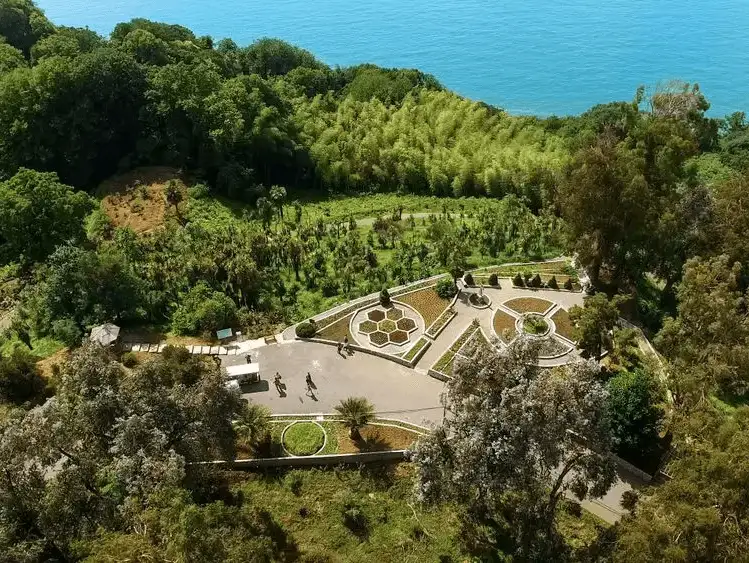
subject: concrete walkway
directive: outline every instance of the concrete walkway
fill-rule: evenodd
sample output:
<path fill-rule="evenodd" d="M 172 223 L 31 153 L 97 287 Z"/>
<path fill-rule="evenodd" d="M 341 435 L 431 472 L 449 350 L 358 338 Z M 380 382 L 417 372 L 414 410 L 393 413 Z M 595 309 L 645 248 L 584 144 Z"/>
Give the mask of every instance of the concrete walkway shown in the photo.
<path fill-rule="evenodd" d="M 338 354 L 336 347 L 315 343 L 297 341 L 258 348 L 253 354 L 253 360 L 259 362 L 261 367 L 261 382 L 244 388 L 244 397 L 255 403 L 266 405 L 276 414 L 300 414 L 331 413 L 341 400 L 353 396 L 365 396 L 375 407 L 379 415 L 398 419 L 426 426 L 434 426 L 442 420 L 442 409 L 439 398 L 444 388 L 444 383 L 385 359 L 361 352 L 343 356 Z M 279 372 L 286 387 L 286 397 L 280 397 L 272 383 L 275 372 Z M 306 394 L 305 377 L 309 371 L 317 388 L 312 398 Z M 242 356 L 221 357 L 223 365 L 234 365 L 245 362 Z"/>

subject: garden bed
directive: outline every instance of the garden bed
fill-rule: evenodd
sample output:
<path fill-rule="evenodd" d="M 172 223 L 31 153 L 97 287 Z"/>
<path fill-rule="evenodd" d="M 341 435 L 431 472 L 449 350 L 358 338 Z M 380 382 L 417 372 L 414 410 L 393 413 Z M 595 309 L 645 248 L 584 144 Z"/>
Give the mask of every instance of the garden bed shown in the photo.
<path fill-rule="evenodd" d="M 420 338 L 416 343 L 404 356 L 403 359 L 407 361 L 413 361 L 416 356 L 420 353 L 422 349 L 429 345 L 429 341 L 424 338 Z"/>
<path fill-rule="evenodd" d="M 350 331 L 349 326 L 354 313 L 351 313 L 346 316 L 325 327 L 317 333 L 316 337 L 339 342 L 344 340 L 344 338 L 348 338 L 350 342 L 355 343 L 356 341 Z"/>
<path fill-rule="evenodd" d="M 349 436 L 349 430 L 343 423 L 335 421 L 316 421 L 311 415 L 310 418 L 297 416 L 272 417 L 269 439 L 254 448 L 238 439 L 236 459 L 255 459 L 273 457 L 320 455 L 382 451 L 408 449 L 425 430 L 395 421 L 374 421 L 360 430 L 361 439 L 352 440 Z M 319 433 L 310 432 L 307 428 L 315 426 Z M 320 440 L 321 432 L 320 427 L 324 430 L 325 438 Z M 312 451 L 312 453 L 295 453 Z"/>
<path fill-rule="evenodd" d="M 556 333 L 569 340 L 575 342 L 575 331 L 574 326 L 567 311 L 560 308 L 552 315 L 551 319 L 554 323 L 556 328 Z"/>
<path fill-rule="evenodd" d="M 426 334 L 432 337 L 436 337 L 447 324 L 456 316 L 456 312 L 451 308 L 449 308 L 444 311 L 432 325 L 428 327 Z"/>
<path fill-rule="evenodd" d="M 439 359 L 432 368 L 435 371 L 447 376 L 452 377 L 454 360 L 457 353 L 469 339 L 473 333 L 478 329 L 474 324 L 471 324 L 451 346 Z"/>
<path fill-rule="evenodd" d="M 484 335 L 482 330 L 478 329 L 471 336 L 461 348 L 459 349 L 458 354 L 466 357 L 472 359 L 483 350 L 490 350 L 492 347 Z"/>
<path fill-rule="evenodd" d="M 505 302 L 504 305 L 520 314 L 531 313 L 537 313 L 542 314 L 550 308 L 553 304 L 553 303 L 547 300 L 533 297 L 524 297 L 522 298 L 516 298 Z"/>
<path fill-rule="evenodd" d="M 452 301 L 439 296 L 433 286 L 406 294 L 396 300 L 410 306 L 418 312 L 424 320 L 426 328 L 431 326 L 442 314 Z"/>
<path fill-rule="evenodd" d="M 499 309 L 494 313 L 493 324 L 494 330 L 497 336 L 508 345 L 517 335 L 516 326 L 516 318 L 509 314 Z"/>
<path fill-rule="evenodd" d="M 539 352 L 539 357 L 542 358 L 556 357 L 570 351 L 571 347 L 564 344 L 555 338 L 549 337 L 541 341 Z"/>

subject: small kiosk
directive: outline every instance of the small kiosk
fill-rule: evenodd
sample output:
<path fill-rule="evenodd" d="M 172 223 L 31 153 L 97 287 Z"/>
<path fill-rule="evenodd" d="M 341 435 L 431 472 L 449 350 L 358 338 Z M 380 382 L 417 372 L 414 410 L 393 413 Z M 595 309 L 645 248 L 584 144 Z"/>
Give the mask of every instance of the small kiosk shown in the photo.
<path fill-rule="evenodd" d="M 259 373 L 260 369 L 259 363 L 248 363 L 239 365 L 226 367 L 227 374 L 229 381 L 235 381 L 240 385 L 244 385 L 258 382 L 260 379 Z"/>

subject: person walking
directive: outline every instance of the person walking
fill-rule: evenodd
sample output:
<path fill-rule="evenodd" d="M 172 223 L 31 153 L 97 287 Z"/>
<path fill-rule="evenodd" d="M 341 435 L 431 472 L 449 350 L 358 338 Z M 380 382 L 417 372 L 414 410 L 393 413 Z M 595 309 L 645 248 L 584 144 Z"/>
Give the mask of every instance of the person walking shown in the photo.
<path fill-rule="evenodd" d="M 337 351 L 339 355 L 343 355 L 342 352 L 344 346 L 343 342 L 339 341 L 337 345 Z"/>
<path fill-rule="evenodd" d="M 274 384 L 279 394 L 279 395 L 283 395 L 283 385 L 281 382 L 281 376 L 279 372 L 276 372 L 275 376 L 274 377 Z"/>
<path fill-rule="evenodd" d="M 310 372 L 308 372 L 305 379 L 308 389 L 312 389 L 316 387 L 312 379 Z"/>
<path fill-rule="evenodd" d="M 245 358 L 246 358 L 246 363 L 249 364 L 252 362 L 252 358 L 250 353 L 248 353 Z"/>

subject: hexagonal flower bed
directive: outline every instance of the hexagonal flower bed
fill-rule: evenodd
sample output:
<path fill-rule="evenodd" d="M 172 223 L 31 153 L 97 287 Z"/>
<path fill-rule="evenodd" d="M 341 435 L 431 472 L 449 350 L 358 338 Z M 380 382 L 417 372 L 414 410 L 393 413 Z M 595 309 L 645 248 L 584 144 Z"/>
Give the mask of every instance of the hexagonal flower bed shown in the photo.
<path fill-rule="evenodd" d="M 382 347 L 388 343 L 388 336 L 385 332 L 377 331 L 370 334 L 369 337 L 371 343 L 376 346 Z"/>
<path fill-rule="evenodd" d="M 368 320 L 360 323 L 358 329 L 362 333 L 369 334 L 377 330 L 377 324 L 372 321 Z"/>
<path fill-rule="evenodd" d="M 415 321 L 409 318 L 402 318 L 396 322 L 397 328 L 402 331 L 410 332 L 416 329 L 416 325 Z"/>
<path fill-rule="evenodd" d="M 404 317 L 404 312 L 400 309 L 393 307 L 395 308 L 392 308 L 387 311 L 386 315 L 388 319 L 396 321 Z"/>
<path fill-rule="evenodd" d="M 369 320 L 376 322 L 382 321 L 385 317 L 385 313 L 382 310 L 376 309 L 367 313 L 367 316 Z"/>
<path fill-rule="evenodd" d="M 396 323 L 390 320 L 384 320 L 378 323 L 378 328 L 383 332 L 389 333 L 396 330 Z"/>
<path fill-rule="evenodd" d="M 402 344 L 408 341 L 409 338 L 407 333 L 403 331 L 397 330 L 389 334 L 389 338 L 392 343 L 398 344 Z"/>

